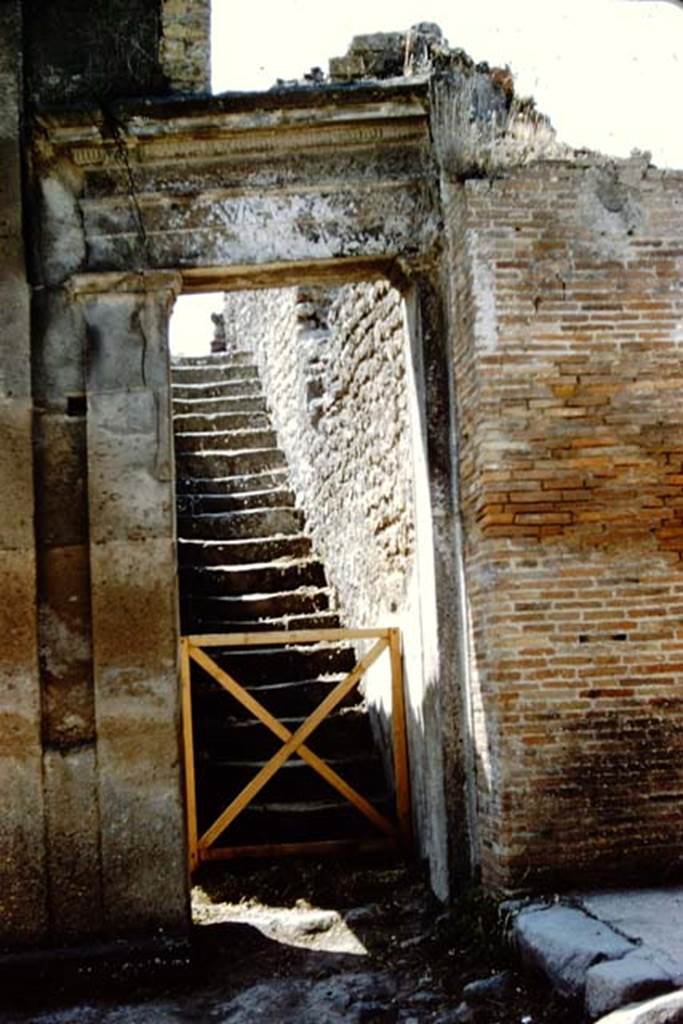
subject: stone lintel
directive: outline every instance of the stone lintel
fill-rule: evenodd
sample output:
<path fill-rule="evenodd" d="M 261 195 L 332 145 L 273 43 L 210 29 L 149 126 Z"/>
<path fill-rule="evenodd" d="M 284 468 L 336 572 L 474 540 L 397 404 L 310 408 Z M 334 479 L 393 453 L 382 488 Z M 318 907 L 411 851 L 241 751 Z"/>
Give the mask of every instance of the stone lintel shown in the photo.
<path fill-rule="evenodd" d="M 395 259 L 387 257 L 342 257 L 315 261 L 299 260 L 256 265 L 248 264 L 191 268 L 180 270 L 183 292 L 191 294 L 213 291 L 235 291 L 296 286 L 303 284 L 333 287 L 352 282 L 386 278 L 393 281 L 398 273 Z"/>
<path fill-rule="evenodd" d="M 130 272 L 110 272 L 75 274 L 68 280 L 66 287 L 75 300 L 87 300 L 97 296 L 122 294 L 146 294 L 154 292 L 169 292 L 175 298 L 183 288 L 183 278 L 178 271 L 149 270 Z"/>

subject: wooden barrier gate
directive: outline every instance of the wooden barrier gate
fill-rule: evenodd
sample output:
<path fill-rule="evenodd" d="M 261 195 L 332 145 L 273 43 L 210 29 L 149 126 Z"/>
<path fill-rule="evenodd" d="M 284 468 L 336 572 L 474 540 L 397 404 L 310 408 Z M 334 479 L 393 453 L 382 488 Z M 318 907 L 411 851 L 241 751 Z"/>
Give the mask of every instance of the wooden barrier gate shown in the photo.
<path fill-rule="evenodd" d="M 384 838 L 369 844 L 367 840 L 357 842 L 365 849 L 395 848 L 410 843 L 411 819 L 400 632 L 397 628 L 382 629 L 325 629 L 236 634 L 191 635 L 181 638 L 181 670 L 189 858 L 191 871 L 204 861 L 251 856 L 273 856 L 303 853 L 334 853 L 357 844 L 346 840 L 251 846 L 215 846 L 216 841 L 290 757 L 297 755 L 320 775 L 378 828 Z M 192 717 L 191 664 L 197 664 L 283 742 L 280 748 L 221 813 L 202 835 L 198 835 L 195 766 Z M 389 654 L 391 674 L 393 760 L 396 801 L 396 822 L 389 820 L 305 744 L 322 722 L 360 682 L 361 678 L 386 650 Z M 376 640 L 371 649 L 330 692 L 293 734 L 206 652 L 205 648 L 333 642 L 347 640 Z"/>

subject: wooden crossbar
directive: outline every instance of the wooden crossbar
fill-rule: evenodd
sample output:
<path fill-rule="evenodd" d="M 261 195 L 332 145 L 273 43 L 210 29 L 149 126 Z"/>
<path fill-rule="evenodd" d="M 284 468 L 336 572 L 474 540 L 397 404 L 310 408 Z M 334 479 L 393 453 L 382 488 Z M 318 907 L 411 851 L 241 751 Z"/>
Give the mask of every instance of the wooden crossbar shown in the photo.
<path fill-rule="evenodd" d="M 213 847 L 202 852 L 202 861 L 217 861 L 243 859 L 272 858 L 307 856 L 325 857 L 330 856 L 342 856 L 350 854 L 369 854 L 384 853 L 398 850 L 397 840 L 388 838 L 376 839 L 338 840 L 307 841 L 296 843 L 262 844 L 226 847 Z"/>
<path fill-rule="evenodd" d="M 338 642 L 357 639 L 389 639 L 391 629 L 364 629 L 323 628 L 317 629 L 282 631 L 271 631 L 259 633 L 204 634 L 189 635 L 185 638 L 193 646 L 204 648 L 208 647 L 255 646 L 266 642 L 273 645 L 283 645 L 322 642 Z"/>
<path fill-rule="evenodd" d="M 327 842 L 288 844 L 277 846 L 215 848 L 213 844 L 291 756 L 299 756 L 384 833 L 386 839 L 374 841 L 378 847 L 393 848 L 400 838 L 405 844 L 410 841 L 411 821 L 400 638 L 398 629 L 355 630 L 330 629 L 240 634 L 193 635 L 181 639 L 181 679 L 183 690 L 183 731 L 185 750 L 185 772 L 188 818 L 188 838 L 190 869 L 194 870 L 200 861 L 257 855 L 255 851 L 261 849 L 263 855 L 286 855 L 287 851 L 310 852 L 346 848 L 344 843 Z M 197 836 L 197 811 L 192 722 L 190 661 L 195 662 L 283 742 L 282 746 L 240 792 L 201 836 Z M 305 741 L 354 688 L 387 648 L 390 654 L 392 685 L 392 727 L 398 828 L 309 748 Z M 352 639 L 375 639 L 375 643 L 369 651 L 293 733 L 208 655 L 201 648 L 208 647 L 264 646 L 299 643 L 338 642 Z"/>
<path fill-rule="evenodd" d="M 241 703 L 258 719 L 285 742 L 292 738 L 293 733 L 273 716 L 226 672 L 198 648 L 191 651 L 192 658 Z M 297 754 L 356 807 L 381 830 L 393 836 L 396 831 L 395 826 L 375 809 L 370 803 L 320 758 L 302 743 L 292 754 Z M 199 849 L 205 849 L 214 842 L 217 835 L 207 838 L 213 829 L 221 819 L 219 818 L 211 829 L 198 840 Z M 245 804 L 238 806 L 234 814 L 226 823 L 221 831 L 246 807 L 258 790 L 256 791 Z M 379 641 L 383 645 L 377 656 L 386 648 L 386 641 Z M 244 790 L 231 805 L 238 804 Z M 264 773 L 270 767 L 266 765 L 263 769 Z"/>

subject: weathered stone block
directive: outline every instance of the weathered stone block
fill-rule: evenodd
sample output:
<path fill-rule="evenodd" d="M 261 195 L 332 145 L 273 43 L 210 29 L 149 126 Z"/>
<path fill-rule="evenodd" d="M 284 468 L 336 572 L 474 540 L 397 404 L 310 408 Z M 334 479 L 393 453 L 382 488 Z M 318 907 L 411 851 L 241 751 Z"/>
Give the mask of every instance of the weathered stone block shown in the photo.
<path fill-rule="evenodd" d="M 90 536 L 95 544 L 116 539 L 134 541 L 149 538 L 173 536 L 174 508 L 171 461 L 172 445 L 166 398 L 149 391 L 135 391 L 92 395 L 89 399 L 88 444 L 90 511 Z"/>
<path fill-rule="evenodd" d="M 596 1024 L 683 1024 L 683 990 L 643 1001 L 635 1002 L 616 1010 L 600 1019 Z"/>
<path fill-rule="evenodd" d="M 2 87 L 0 91 L 0 139 L 12 139 L 16 145 L 18 135 L 22 64 L 21 44 L 22 36 L 22 13 L 20 0 L 4 0 L 0 22 L 0 75 Z"/>
<path fill-rule="evenodd" d="M 86 245 L 78 200 L 79 182 L 72 174 L 55 172 L 42 180 L 41 227 L 43 242 L 41 269 L 46 284 L 58 285 L 66 281 L 70 275 L 75 273 L 83 266 L 86 256 Z"/>
<path fill-rule="evenodd" d="M 1 241 L 7 257 L 0 272 L 0 303 L 3 310 L 3 323 L 0 335 L 0 401 L 27 397 L 30 393 L 31 385 L 30 362 L 28 355 L 28 334 L 29 308 L 28 289 L 22 273 L 23 253 L 17 252 L 16 264 L 13 266 L 12 248 L 19 249 L 10 242 Z"/>
<path fill-rule="evenodd" d="M 69 750 L 49 750 L 45 752 L 43 764 L 47 815 L 47 866 L 49 882 L 49 903 L 53 943 L 68 943 L 96 934 L 102 930 L 101 880 L 99 857 L 99 822 L 97 800 L 97 766 L 94 746 L 82 746 Z"/>
<path fill-rule="evenodd" d="M 114 392 L 165 389 L 169 387 L 168 355 L 166 349 L 166 312 L 162 298 L 141 293 L 102 294 L 95 298 L 83 299 L 84 313 L 88 327 L 88 389 L 91 394 Z"/>
<path fill-rule="evenodd" d="M 524 961 L 529 966 L 541 969 L 566 997 L 583 997 L 588 969 L 598 962 L 619 959 L 637 948 L 602 922 L 589 917 L 580 910 L 560 905 L 548 907 L 529 906 L 516 917 L 514 928 L 515 938 Z"/>
<path fill-rule="evenodd" d="M 87 513 L 87 474 L 85 425 L 83 419 L 60 414 L 39 414 L 35 421 L 35 476 L 41 498 L 36 511 L 36 530 L 41 546 L 70 546 L 82 544 L 88 536 Z"/>
<path fill-rule="evenodd" d="M 90 625 L 90 574 L 88 545 L 44 549 L 40 553 L 40 601 L 39 606 L 40 656 L 43 696 L 43 733 L 45 743 L 64 749 L 93 741 L 95 732 Z"/>
<path fill-rule="evenodd" d="M 585 1003 L 586 1009 L 591 1019 L 602 1016 L 610 1011 L 631 1003 L 669 991 L 676 987 L 676 980 L 652 957 L 632 952 L 622 959 L 595 964 L 588 971 L 586 977 Z"/>
<path fill-rule="evenodd" d="M 42 777 L 38 735 L 35 717 L 18 715 L 13 709 L 5 713 L 0 707 L 0 735 L 4 749 L 0 755 L 0 809 L 3 825 L 0 841 L 0 944 L 13 947 L 40 943 L 46 939 L 48 923 L 47 918 Z M 4 745 L 9 736 L 9 748 Z"/>
<path fill-rule="evenodd" d="M 189 914 L 184 819 L 182 798 L 177 655 L 177 623 L 173 545 L 168 540 L 144 543 L 95 545 L 92 550 L 93 630 L 98 744 L 99 794 L 105 925 L 108 932 L 156 930 L 181 931 L 187 927 Z"/>
<path fill-rule="evenodd" d="M 176 658 L 177 623 L 176 618 L 176 576 L 175 547 L 171 538 L 133 542 L 95 543 L 91 547 L 93 630 L 99 694 L 104 683 L 102 673 L 105 669 L 114 693 L 121 691 L 127 677 L 134 694 L 140 679 L 142 697 L 147 693 L 145 679 L 158 669 L 163 674 L 174 669 Z M 175 699 L 175 682 L 168 692 L 164 683 L 159 693 L 167 700 Z M 110 669 L 116 674 L 112 677 L 108 674 Z"/>
<path fill-rule="evenodd" d="M 69 413 L 69 397 L 85 395 L 86 355 L 86 334 L 82 308 L 65 289 L 44 289 L 34 293 L 32 298 L 33 330 L 32 364 L 33 370 L 33 396 L 37 406 L 42 410 L 64 415 Z"/>
<path fill-rule="evenodd" d="M 13 549 L 32 548 L 34 543 L 33 532 L 32 423 L 31 407 L 28 400 L 0 399 L 0 434 L 2 441 L 0 448 L 0 549 Z"/>
<path fill-rule="evenodd" d="M 0 273 L 0 302 L 3 313 L 3 324 L 0 333 L 0 398 L 24 397 L 30 390 L 30 364 L 27 356 L 28 348 L 28 290 L 25 278 L 21 208 L 21 170 L 18 144 L 16 138 L 2 139 L 2 115 L 0 111 L 0 239 L 3 255 Z M 24 358 L 18 358 L 23 352 Z"/>
<path fill-rule="evenodd" d="M 25 550 L 0 551 L 0 575 L 4 596 L 0 604 L 0 628 L 3 640 L 0 650 L 0 814 L 3 824 L 0 834 L 0 942 L 11 946 L 37 942 L 44 938 L 47 925 L 40 721 L 40 702 L 36 648 L 35 593 L 35 571 L 32 553 Z"/>

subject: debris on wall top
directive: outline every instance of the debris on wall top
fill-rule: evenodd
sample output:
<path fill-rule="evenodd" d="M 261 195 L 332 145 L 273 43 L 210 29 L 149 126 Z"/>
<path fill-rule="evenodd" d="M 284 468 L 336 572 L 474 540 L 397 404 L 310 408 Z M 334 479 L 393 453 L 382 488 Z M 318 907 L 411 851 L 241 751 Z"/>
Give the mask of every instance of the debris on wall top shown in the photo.
<path fill-rule="evenodd" d="M 463 49 L 451 49 L 438 24 L 422 21 L 405 32 L 376 33 L 354 37 L 345 56 L 330 59 L 329 79 L 332 84 L 351 84 L 370 79 L 421 78 L 430 83 L 432 109 L 439 125 L 437 150 L 444 168 L 456 176 L 487 173 L 541 158 L 568 158 L 572 150 L 558 142 L 549 120 L 536 109 L 533 100 L 516 96 L 510 67 L 491 67 L 485 62 L 475 63 Z"/>

